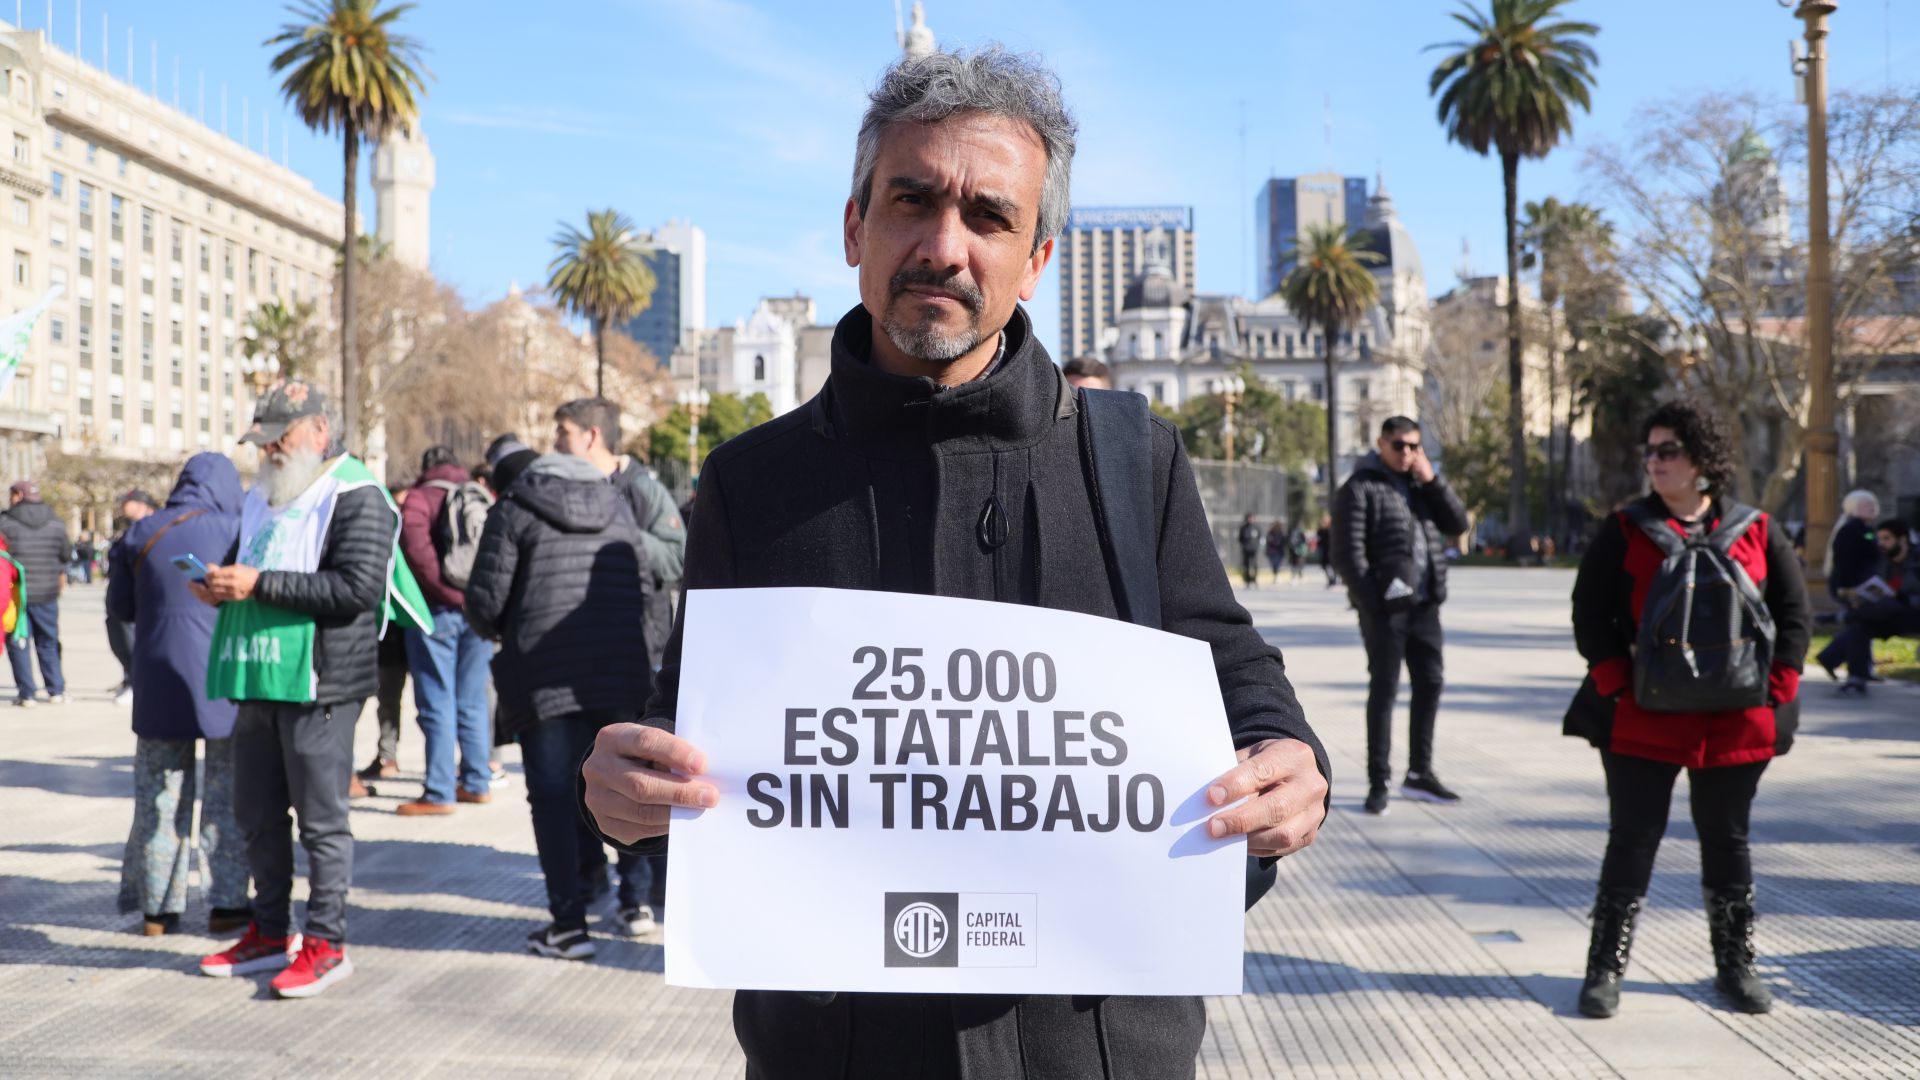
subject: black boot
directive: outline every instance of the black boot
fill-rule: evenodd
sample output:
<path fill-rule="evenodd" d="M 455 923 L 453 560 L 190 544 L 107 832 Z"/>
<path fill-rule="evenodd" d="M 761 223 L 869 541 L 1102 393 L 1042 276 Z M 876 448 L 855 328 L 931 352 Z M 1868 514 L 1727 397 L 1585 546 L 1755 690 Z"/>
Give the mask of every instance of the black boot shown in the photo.
<path fill-rule="evenodd" d="M 1704 890 L 1713 952 L 1717 971 L 1716 986 L 1741 1013 L 1764 1014 L 1771 1010 L 1772 997 L 1769 989 L 1754 968 L 1754 931 L 1755 921 L 1754 892 L 1750 885 Z"/>
<path fill-rule="evenodd" d="M 1603 891 L 1597 896 L 1591 917 L 1592 933 L 1584 982 L 1579 995 L 1578 1008 L 1583 1015 L 1596 1018 L 1610 1018 L 1617 1012 L 1622 978 L 1627 965 L 1635 922 L 1642 904 L 1639 897 L 1624 893 Z"/>

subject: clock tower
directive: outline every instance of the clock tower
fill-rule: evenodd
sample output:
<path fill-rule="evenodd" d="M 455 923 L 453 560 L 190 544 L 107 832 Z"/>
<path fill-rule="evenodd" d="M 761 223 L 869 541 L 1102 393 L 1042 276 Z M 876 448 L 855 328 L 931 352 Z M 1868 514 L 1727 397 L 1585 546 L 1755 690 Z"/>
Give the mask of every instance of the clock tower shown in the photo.
<path fill-rule="evenodd" d="M 416 124 L 395 128 L 379 146 L 373 160 L 372 183 L 376 198 L 377 237 L 401 263 L 423 270 L 428 269 L 430 256 L 430 200 L 435 174 L 434 160 L 426 139 Z"/>

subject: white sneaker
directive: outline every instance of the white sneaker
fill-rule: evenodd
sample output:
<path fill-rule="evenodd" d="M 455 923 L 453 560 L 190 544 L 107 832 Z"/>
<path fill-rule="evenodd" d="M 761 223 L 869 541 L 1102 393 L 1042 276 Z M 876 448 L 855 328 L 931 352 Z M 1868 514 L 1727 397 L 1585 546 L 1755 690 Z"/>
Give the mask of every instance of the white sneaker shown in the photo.
<path fill-rule="evenodd" d="M 133 702 L 133 690 L 129 684 L 117 690 L 113 698 L 115 706 L 130 707 Z"/>
<path fill-rule="evenodd" d="M 33 708 L 38 703 L 30 698 L 19 698 L 14 701 L 14 706 L 18 708 Z"/>
<path fill-rule="evenodd" d="M 52 694 L 47 699 L 48 704 L 57 705 L 61 705 L 66 703 L 67 699 L 66 695 L 62 694 Z"/>
<path fill-rule="evenodd" d="M 652 909 L 647 904 L 633 908 L 620 910 L 616 913 L 615 923 L 622 933 L 629 937 L 640 937 L 654 932 L 657 926 Z"/>

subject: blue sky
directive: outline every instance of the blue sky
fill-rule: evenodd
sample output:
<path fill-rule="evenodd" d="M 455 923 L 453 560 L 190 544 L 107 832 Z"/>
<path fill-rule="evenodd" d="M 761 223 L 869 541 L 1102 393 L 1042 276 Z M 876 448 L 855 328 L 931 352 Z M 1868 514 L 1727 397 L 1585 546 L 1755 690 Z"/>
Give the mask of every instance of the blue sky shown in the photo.
<path fill-rule="evenodd" d="M 561 0 L 539 5 L 493 0 L 423 0 L 405 27 L 428 44 L 432 81 L 422 121 L 439 163 L 433 222 L 433 269 L 477 306 L 503 294 L 511 282 L 543 282 L 555 223 L 610 204 L 645 226 L 682 216 L 705 228 L 709 243 L 709 323 L 721 326 L 747 314 L 760 295 L 808 292 L 829 322 L 855 302 L 854 274 L 843 263 L 838 231 L 864 89 L 896 54 L 890 0 Z M 1177 204 L 1196 207 L 1201 289 L 1251 290 L 1251 195 L 1262 178 L 1332 168 L 1347 175 L 1380 173 L 1421 250 L 1434 292 L 1451 286 L 1464 238 L 1480 273 L 1502 269 L 1499 166 L 1443 141 L 1426 89 L 1430 43 L 1456 37 L 1446 0 L 1385 0 L 1149 3 L 1132 0 L 929 0 L 927 21 L 944 45 L 994 40 L 1044 54 L 1060 73 L 1082 129 L 1073 180 L 1076 205 Z M 1579 157 L 1592 141 L 1624 137 L 1636 107 L 1696 90 L 1748 90 L 1792 102 L 1786 47 L 1801 25 L 1772 0 L 1576 0 L 1569 13 L 1602 24 L 1594 112 L 1576 117 L 1576 136 L 1545 162 L 1522 165 L 1522 199 L 1584 194 Z M 206 71 L 210 117 L 217 126 L 217 86 L 228 85 L 230 125 L 238 133 L 240 98 L 250 99 L 256 146 L 262 106 L 271 107 L 274 155 L 288 114 L 279 102 L 261 43 L 284 19 L 279 5 L 261 0 L 85 0 L 85 57 L 98 65 L 101 15 L 111 19 L 111 70 L 124 74 L 127 26 L 135 31 L 136 83 L 147 85 L 151 40 L 160 44 L 161 97 L 171 97 L 172 56 L 180 57 L 183 104 L 192 111 L 195 72 Z M 1907 0 L 1845 0 L 1834 20 L 1834 85 L 1879 88 L 1920 62 L 1920 4 Z M 327 191 L 339 190 L 339 145 L 295 130 L 288 162 Z M 1045 342 L 1056 337 L 1055 275 L 1049 269 L 1031 306 Z M 54 42 L 72 50 L 75 0 L 56 0 Z M 46 0 L 24 0 L 25 26 L 44 24 Z"/>

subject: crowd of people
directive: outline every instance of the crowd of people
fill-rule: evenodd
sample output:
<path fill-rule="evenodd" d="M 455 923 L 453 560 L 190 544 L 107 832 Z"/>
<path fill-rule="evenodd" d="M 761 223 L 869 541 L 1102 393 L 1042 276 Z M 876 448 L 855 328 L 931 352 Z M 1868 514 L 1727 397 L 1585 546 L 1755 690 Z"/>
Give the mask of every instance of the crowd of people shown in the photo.
<path fill-rule="evenodd" d="M 435 817 L 490 800 L 504 773 L 493 748 L 518 741 L 552 922 L 528 935 L 532 952 L 575 960 L 593 954 L 586 916 L 617 884 L 616 933 L 645 935 L 664 917 L 665 857 L 621 854 L 614 861 L 576 809 L 576 770 L 600 725 L 639 715 L 668 632 L 685 544 L 684 510 L 644 464 L 622 453 L 619 410 L 600 398 L 568 402 L 555 411 L 554 452 L 541 455 L 512 433 L 493 440 L 482 461 L 466 464 L 444 445 L 424 451 L 414 484 L 389 490 L 340 446 L 324 393 L 294 380 L 271 389 L 242 441 L 259 447 L 259 475 L 249 490 L 229 457 L 205 452 L 188 459 L 163 506 L 136 490 L 120 501 L 127 527 L 106 551 L 108 637 L 128 674 L 115 695 L 131 706 L 135 742 L 133 822 L 124 853 L 119 904 L 152 936 L 176 931 L 186 911 L 194 848 L 205 858 L 209 933 L 243 932 L 237 943 L 200 961 L 210 977 L 270 971 L 279 997 L 314 996 L 353 972 L 344 945 L 353 853 L 349 800 L 399 780 L 402 698 L 410 681 L 426 766 L 419 792 L 394 808 L 401 817 Z M 50 702 L 63 701 L 57 607 L 72 545 L 31 482 L 16 483 L 0 526 L 10 598 L 8 646 L 23 704 L 36 702 L 31 663 L 37 658 Z M 366 699 L 376 698 L 380 729 L 374 760 L 355 772 L 353 730 Z M 293 923 L 295 827 L 309 864 L 305 925 Z"/>

